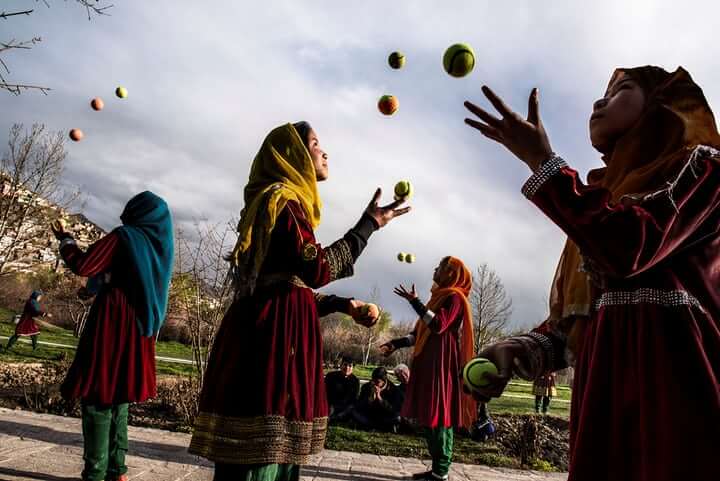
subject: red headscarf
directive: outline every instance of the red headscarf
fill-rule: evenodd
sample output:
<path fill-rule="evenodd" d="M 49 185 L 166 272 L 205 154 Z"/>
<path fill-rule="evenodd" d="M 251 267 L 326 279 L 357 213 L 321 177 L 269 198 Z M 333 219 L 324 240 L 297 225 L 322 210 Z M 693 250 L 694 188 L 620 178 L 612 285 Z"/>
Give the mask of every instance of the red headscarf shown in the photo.
<path fill-rule="evenodd" d="M 446 267 L 442 277 L 433 290 L 427 308 L 432 311 L 438 311 L 451 296 L 458 295 L 463 303 L 462 323 L 460 338 L 460 358 L 461 368 L 475 356 L 472 309 L 468 299 L 472 286 L 472 275 L 470 271 L 461 260 L 454 257 L 448 257 L 446 261 Z M 428 339 L 432 333 L 430 329 L 422 319 L 418 319 L 415 329 L 416 339 L 414 357 L 418 356 L 423 350 Z M 469 426 L 473 421 L 476 415 L 476 404 L 468 395 L 463 395 L 461 420 L 463 426 Z"/>

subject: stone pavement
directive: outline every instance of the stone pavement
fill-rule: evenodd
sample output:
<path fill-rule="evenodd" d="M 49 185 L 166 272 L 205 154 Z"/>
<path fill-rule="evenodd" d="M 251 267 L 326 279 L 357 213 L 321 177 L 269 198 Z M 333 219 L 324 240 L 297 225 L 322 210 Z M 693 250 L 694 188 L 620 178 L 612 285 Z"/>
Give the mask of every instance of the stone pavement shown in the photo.
<path fill-rule="evenodd" d="M 82 440 L 80 420 L 76 419 L 0 408 L 0 481 L 65 481 L 78 480 L 82 465 Z M 145 428 L 129 427 L 130 449 L 127 460 L 130 480 L 165 481 L 183 480 L 192 481 L 212 481 L 212 466 L 207 461 L 187 453 L 186 449 L 190 435 Z M 388 481 L 408 479 L 410 474 L 427 469 L 421 460 L 326 450 L 302 470 L 302 480 L 307 481 Z M 565 474 L 550 474 L 459 464 L 453 464 L 451 479 L 458 481 L 501 481 L 566 480 Z"/>

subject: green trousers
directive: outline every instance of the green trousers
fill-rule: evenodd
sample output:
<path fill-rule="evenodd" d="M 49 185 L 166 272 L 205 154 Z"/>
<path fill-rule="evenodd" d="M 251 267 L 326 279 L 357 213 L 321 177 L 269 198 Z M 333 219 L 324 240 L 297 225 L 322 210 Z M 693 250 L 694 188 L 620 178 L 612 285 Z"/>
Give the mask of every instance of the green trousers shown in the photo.
<path fill-rule="evenodd" d="M 300 477 L 300 466 L 291 464 L 257 464 L 253 465 L 233 464 L 216 463 L 213 481 L 299 481 Z"/>
<path fill-rule="evenodd" d="M 18 335 L 14 335 L 9 338 L 9 339 L 6 346 L 6 350 L 10 350 L 11 348 L 16 342 L 19 338 L 19 336 Z M 32 347 L 34 351 L 37 347 L 38 339 L 39 334 L 37 334 L 29 337 L 31 337 Z"/>
<path fill-rule="evenodd" d="M 452 460 L 454 437 L 453 427 L 427 428 L 426 435 L 429 452 L 432 459 L 432 470 L 433 474 L 441 478 L 447 478 Z"/>
<path fill-rule="evenodd" d="M 125 463 L 125 456 L 128 449 L 128 436 L 127 432 L 128 412 L 128 403 L 106 407 L 87 405 L 82 405 L 82 423 L 84 442 L 84 450 L 83 457 L 85 464 L 82 474 L 82 479 L 86 481 L 99 481 L 116 479 L 127 472 L 127 467 Z"/>

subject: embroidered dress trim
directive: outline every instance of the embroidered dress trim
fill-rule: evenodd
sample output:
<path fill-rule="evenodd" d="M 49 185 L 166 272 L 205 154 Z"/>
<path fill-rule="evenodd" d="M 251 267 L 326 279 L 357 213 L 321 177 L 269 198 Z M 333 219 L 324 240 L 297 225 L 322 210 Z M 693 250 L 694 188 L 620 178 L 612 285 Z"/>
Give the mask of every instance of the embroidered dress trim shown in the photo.
<path fill-rule="evenodd" d="M 533 338 L 539 343 L 543 350 L 545 355 L 545 360 L 546 366 L 551 367 L 555 365 L 554 352 L 554 348 L 550 338 L 540 333 L 534 331 L 530 331 L 527 335 Z"/>
<path fill-rule="evenodd" d="M 610 306 L 646 304 L 655 304 L 667 307 L 688 306 L 692 306 L 705 313 L 704 308 L 697 299 L 686 291 L 678 290 L 663 290 L 647 288 L 643 288 L 633 291 L 613 291 L 603 293 L 594 305 L 595 310 Z"/>
<path fill-rule="evenodd" d="M 522 193 L 530 200 L 542 186 L 546 182 L 563 168 L 568 167 L 565 161 L 560 156 L 554 155 L 540 167 L 527 181 L 522 188 Z"/>
<path fill-rule="evenodd" d="M 324 250 L 325 254 L 325 258 L 329 265 L 330 271 L 330 281 L 332 281 L 352 276 L 354 260 L 348 242 L 344 239 L 340 239 L 332 244 Z"/>
<path fill-rule="evenodd" d="M 272 415 L 253 417 L 233 417 L 201 412 L 196 418 L 193 436 L 188 451 L 216 462 L 226 463 L 261 464 L 308 464 L 311 455 L 321 452 L 324 446 L 327 428 L 327 417 L 317 418 L 311 421 L 289 420 L 282 416 Z"/>

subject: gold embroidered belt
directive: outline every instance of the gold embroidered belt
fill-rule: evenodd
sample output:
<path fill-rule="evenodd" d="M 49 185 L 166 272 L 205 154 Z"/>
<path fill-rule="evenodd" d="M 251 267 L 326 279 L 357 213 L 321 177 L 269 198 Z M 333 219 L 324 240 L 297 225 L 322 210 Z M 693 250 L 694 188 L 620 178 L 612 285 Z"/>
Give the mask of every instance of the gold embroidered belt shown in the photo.
<path fill-rule="evenodd" d="M 301 288 L 306 288 L 310 289 L 310 287 L 305 284 L 299 276 L 289 273 L 274 273 L 272 274 L 265 274 L 258 278 L 256 282 L 257 286 L 266 287 L 280 283 L 288 283 Z"/>

